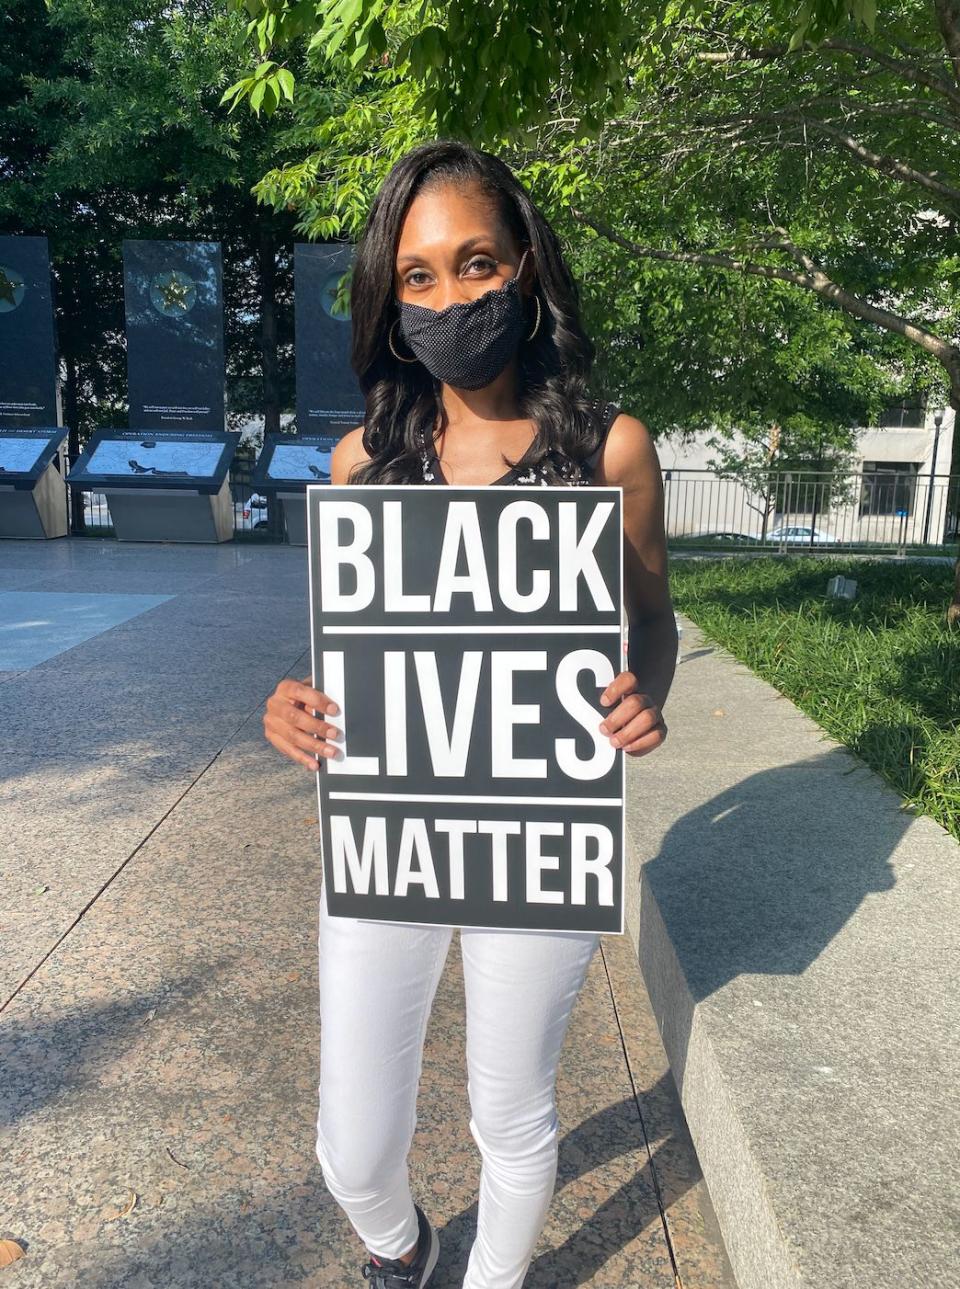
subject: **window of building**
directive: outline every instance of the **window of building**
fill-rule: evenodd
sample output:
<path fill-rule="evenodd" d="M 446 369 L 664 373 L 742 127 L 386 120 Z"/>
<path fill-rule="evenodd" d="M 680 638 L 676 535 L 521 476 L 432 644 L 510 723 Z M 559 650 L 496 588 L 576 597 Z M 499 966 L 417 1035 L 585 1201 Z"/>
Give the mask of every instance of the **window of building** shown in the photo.
<path fill-rule="evenodd" d="M 926 410 L 923 399 L 913 396 L 895 402 L 888 406 L 880 415 L 877 423 L 880 428 L 916 428 L 924 426 Z"/>
<path fill-rule="evenodd" d="M 864 462 L 860 506 L 860 515 L 894 515 L 903 511 L 911 515 L 914 509 L 919 462 Z"/>

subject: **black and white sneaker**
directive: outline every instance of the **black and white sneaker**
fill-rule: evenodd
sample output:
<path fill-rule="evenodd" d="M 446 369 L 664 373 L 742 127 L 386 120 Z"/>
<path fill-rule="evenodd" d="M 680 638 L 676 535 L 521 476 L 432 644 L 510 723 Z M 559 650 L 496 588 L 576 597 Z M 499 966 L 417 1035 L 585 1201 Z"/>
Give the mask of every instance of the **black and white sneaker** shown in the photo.
<path fill-rule="evenodd" d="M 439 1250 L 439 1238 L 419 1205 L 415 1205 L 419 1228 L 417 1253 L 411 1263 L 406 1264 L 399 1260 L 372 1257 L 362 1268 L 363 1278 L 372 1281 L 372 1289 L 423 1289 L 428 1283 L 438 1260 Z"/>

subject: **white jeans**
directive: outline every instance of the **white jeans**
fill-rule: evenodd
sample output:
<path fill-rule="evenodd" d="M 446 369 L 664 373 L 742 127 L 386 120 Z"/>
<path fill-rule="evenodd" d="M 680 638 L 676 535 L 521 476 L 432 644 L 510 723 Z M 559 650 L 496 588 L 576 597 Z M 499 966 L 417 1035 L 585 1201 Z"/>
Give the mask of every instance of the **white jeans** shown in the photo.
<path fill-rule="evenodd" d="M 408 1180 L 407 1157 L 416 1125 L 416 1103 L 426 1024 L 452 936 L 452 927 L 389 924 L 330 917 L 320 897 L 319 952 L 321 1043 L 317 1152 L 325 1182 L 370 1253 L 395 1259 L 417 1241 L 418 1227 Z M 471 1112 L 469 1128 L 482 1156 L 478 1226 L 463 1285 L 464 1289 L 517 1289 L 522 1283 L 549 1207 L 556 1180 L 558 1124 L 554 1097 L 556 1070 L 571 1011 L 599 941 L 597 934 L 461 929 L 466 1011 L 467 1086 Z"/>

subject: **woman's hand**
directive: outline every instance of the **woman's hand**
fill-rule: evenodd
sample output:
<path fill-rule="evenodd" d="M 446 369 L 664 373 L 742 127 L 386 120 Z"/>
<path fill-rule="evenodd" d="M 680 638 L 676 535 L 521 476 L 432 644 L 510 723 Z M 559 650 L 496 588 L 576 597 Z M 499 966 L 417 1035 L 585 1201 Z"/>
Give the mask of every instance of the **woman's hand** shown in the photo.
<path fill-rule="evenodd" d="M 610 743 L 630 755 L 639 756 L 653 751 L 664 742 L 667 731 L 660 709 L 647 694 L 639 692 L 637 679 L 631 671 L 623 671 L 618 674 L 600 696 L 601 705 L 615 705 L 599 726 L 600 732 L 610 737 Z"/>
<path fill-rule="evenodd" d="M 336 715 L 340 712 L 337 704 L 322 692 L 311 687 L 312 677 L 308 675 L 302 683 L 287 677 L 281 680 L 268 700 L 263 720 L 265 736 L 279 751 L 313 771 L 317 771 L 321 763 L 317 757 L 332 758 L 338 749 L 330 740 L 339 736 L 340 732 L 337 727 L 312 714 L 313 710 L 325 715 Z"/>

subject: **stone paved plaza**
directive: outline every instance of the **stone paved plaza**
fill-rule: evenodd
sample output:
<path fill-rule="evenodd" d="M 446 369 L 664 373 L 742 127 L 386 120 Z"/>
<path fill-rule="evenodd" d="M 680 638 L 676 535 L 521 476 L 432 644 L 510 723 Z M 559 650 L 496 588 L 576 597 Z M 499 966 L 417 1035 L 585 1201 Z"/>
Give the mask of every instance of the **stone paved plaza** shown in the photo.
<path fill-rule="evenodd" d="M 320 875 L 315 787 L 309 772 L 280 756 L 262 736 L 263 705 L 282 675 L 304 678 L 310 669 L 305 550 L 293 547 L 141 545 L 102 540 L 0 543 L 0 884 L 0 1116 L 3 1124 L 0 1237 L 19 1241 L 27 1254 L 0 1274 L 1 1284 L 33 1289 L 240 1289 L 247 1286 L 347 1286 L 358 1283 L 363 1249 L 323 1186 L 313 1142 L 320 1033 L 316 1002 L 316 933 Z M 732 1280 L 629 937 L 605 936 L 574 1014 L 557 1085 L 562 1135 L 557 1192 L 527 1280 L 530 1289 L 587 1285 L 615 1289 L 731 1289 Z M 475 1223 L 479 1158 L 468 1132 L 459 942 L 455 935 L 428 1031 L 412 1170 L 415 1191 L 440 1231 L 437 1289 L 460 1284 Z"/>

